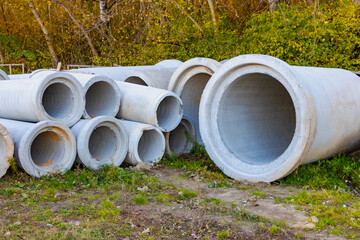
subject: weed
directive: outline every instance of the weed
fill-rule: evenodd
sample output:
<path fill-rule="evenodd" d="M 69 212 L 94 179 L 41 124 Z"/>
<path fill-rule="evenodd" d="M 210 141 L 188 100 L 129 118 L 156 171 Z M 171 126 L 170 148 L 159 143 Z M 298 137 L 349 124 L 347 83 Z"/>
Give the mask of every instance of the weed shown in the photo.
<path fill-rule="evenodd" d="M 143 196 L 138 196 L 133 198 L 133 202 L 137 203 L 135 204 L 143 205 L 147 204 L 148 201 L 147 198 L 146 198 Z"/>
<path fill-rule="evenodd" d="M 222 231 L 217 234 L 217 235 L 219 239 L 225 239 L 230 237 L 228 236 L 230 236 L 228 231 Z"/>
<path fill-rule="evenodd" d="M 281 232 L 279 231 L 281 230 L 280 227 L 273 225 L 269 228 L 269 231 L 270 233 L 275 235 Z"/>

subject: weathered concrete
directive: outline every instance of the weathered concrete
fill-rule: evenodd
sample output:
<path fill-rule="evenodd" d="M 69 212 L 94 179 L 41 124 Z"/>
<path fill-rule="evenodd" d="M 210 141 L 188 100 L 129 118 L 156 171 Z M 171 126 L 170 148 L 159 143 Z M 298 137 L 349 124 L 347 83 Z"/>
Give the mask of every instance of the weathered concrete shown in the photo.
<path fill-rule="evenodd" d="M 173 154 L 177 156 L 181 155 L 182 154 L 190 152 L 193 146 L 193 142 L 195 137 L 195 131 L 193 126 L 189 120 L 183 118 L 180 123 L 175 129 L 170 132 L 168 132 L 164 133 L 165 137 L 166 145 L 166 150 L 167 154 L 171 155 Z"/>
<path fill-rule="evenodd" d="M 181 99 L 174 93 L 166 90 L 154 88 L 133 84 L 116 81 L 116 83 L 119 87 L 122 94 L 121 100 L 120 110 L 116 117 L 118 118 L 150 124 L 159 128 L 163 131 L 166 132 L 173 130 L 180 123 L 183 113 Z"/>
<path fill-rule="evenodd" d="M 199 106 L 202 93 L 207 83 L 213 74 L 221 65 L 220 63 L 212 59 L 204 58 L 194 58 L 185 62 L 176 70 L 172 76 L 168 86 L 168 90 L 173 92 L 177 94 L 181 98 L 183 102 L 184 116 L 193 124 L 196 134 L 195 140 L 199 143 L 203 144 L 200 134 L 199 129 Z"/>
<path fill-rule="evenodd" d="M 48 120 L 57 121 L 61 122 L 68 126 L 74 125 L 81 117 L 84 111 L 85 103 L 82 86 L 76 79 L 67 73 L 48 71 L 40 71 L 28 78 L 13 80 L 6 80 L 0 81 L 0 117 L 10 119 L 33 122 Z"/>
<path fill-rule="evenodd" d="M 151 125 L 134 122 L 129 121 L 121 120 L 121 122 L 124 126 L 128 134 L 129 138 L 129 146 L 128 153 L 126 157 L 125 162 L 129 164 L 136 165 L 140 162 L 143 162 L 149 164 L 158 162 L 162 157 L 165 151 L 165 140 L 164 136 L 161 131 L 157 128 Z"/>
<path fill-rule="evenodd" d="M 200 131 L 207 151 L 214 162 L 229 176 L 236 179 L 256 182 L 261 181 L 270 182 L 281 178 L 289 174 L 299 165 L 330 157 L 341 152 L 350 151 L 360 146 L 360 78 L 350 71 L 335 69 L 291 66 L 276 58 L 264 55 L 243 55 L 227 61 L 221 68 L 217 70 L 208 83 L 203 93 L 200 105 Z"/>
<path fill-rule="evenodd" d="M 77 140 L 77 152 L 78 152 L 76 161 L 92 169 L 96 170 L 105 165 L 111 165 L 117 167 L 121 165 L 125 158 L 128 150 L 128 136 L 125 128 L 121 122 L 113 117 L 105 116 L 101 116 L 90 120 L 81 120 L 71 128 Z"/>
<path fill-rule="evenodd" d="M 14 144 L 11 136 L 7 129 L 2 125 L 0 123 L 0 178 L 5 174 L 10 165 L 9 161 L 13 158 L 14 150 Z"/>
<path fill-rule="evenodd" d="M 18 165 L 31 175 L 37 177 L 58 172 L 64 172 L 72 167 L 76 156 L 76 140 L 70 129 L 62 123 L 53 121 L 43 121 L 35 124 L 31 123 L 10 120 L 0 119 L 0 124 L 7 128 L 11 135 L 15 144 L 15 155 Z"/>

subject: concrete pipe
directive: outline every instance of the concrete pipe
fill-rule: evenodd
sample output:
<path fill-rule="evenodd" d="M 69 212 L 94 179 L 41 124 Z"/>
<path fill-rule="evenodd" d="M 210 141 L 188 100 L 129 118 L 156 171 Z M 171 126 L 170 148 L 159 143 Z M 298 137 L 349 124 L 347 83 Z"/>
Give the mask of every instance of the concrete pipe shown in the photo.
<path fill-rule="evenodd" d="M 12 138 L 10 134 L 6 128 L 0 124 L 0 178 L 5 174 L 10 165 L 10 161 L 13 157 L 14 151 L 14 144 Z"/>
<path fill-rule="evenodd" d="M 110 116 L 115 117 L 119 110 L 121 97 L 121 92 L 115 81 L 105 76 L 100 76 L 91 74 L 79 73 L 72 72 L 68 71 L 67 73 L 71 74 L 74 77 L 80 82 L 83 87 L 84 91 L 86 105 L 85 106 L 85 110 L 83 116 L 86 119 L 93 118 L 97 116 Z"/>
<path fill-rule="evenodd" d="M 189 120 L 183 118 L 180 123 L 175 129 L 170 132 L 164 133 L 165 137 L 166 145 L 166 153 L 170 155 L 174 155 L 178 156 L 187 153 L 189 153 L 193 146 L 193 143 L 195 135 L 195 131 L 193 126 Z"/>
<path fill-rule="evenodd" d="M 102 116 L 89 120 L 81 120 L 71 128 L 72 131 L 76 137 L 77 141 L 77 148 L 78 156 L 76 162 L 81 163 L 90 168 L 96 170 L 105 165 L 111 165 L 117 167 L 121 165 L 125 158 L 128 150 L 128 136 L 125 128 L 120 121 L 112 117 L 106 116 Z"/>
<path fill-rule="evenodd" d="M 41 71 L 29 78 L 25 79 L 0 81 L 0 117 L 10 119 L 34 122 L 49 120 L 58 121 L 63 123 L 68 126 L 74 125 L 81 117 L 84 111 L 85 103 L 82 86 L 74 77 L 66 73 L 47 71 Z"/>
<path fill-rule="evenodd" d="M 0 68 L 0 80 L 9 80 L 10 79 L 8 75 L 2 70 Z"/>
<path fill-rule="evenodd" d="M 132 165 L 136 165 L 141 162 L 148 164 L 155 163 L 159 162 L 163 155 L 165 151 L 165 140 L 164 136 L 161 131 L 157 128 L 151 125 L 134 122 L 122 120 L 120 120 L 124 126 L 128 134 L 129 138 L 129 146 L 128 153 L 125 159 L 125 162 Z"/>
<path fill-rule="evenodd" d="M 121 99 L 120 111 L 117 115 L 118 118 L 150 124 L 161 129 L 161 131 L 167 132 L 173 130 L 180 122 L 183 114 L 182 109 L 182 100 L 175 94 L 166 90 L 154 88 L 133 84 L 116 81 L 122 94 Z"/>
<path fill-rule="evenodd" d="M 159 67 L 160 65 L 160 67 L 171 68 L 178 68 L 183 62 L 179 60 L 173 59 L 165 59 L 167 60 L 163 60 L 154 65 L 155 66 Z"/>
<path fill-rule="evenodd" d="M 170 79 L 172 75 L 175 71 L 178 68 L 153 68 L 149 69 L 140 69 L 133 71 L 127 72 L 129 73 L 124 74 L 124 82 L 125 82 L 142 85 L 161 89 L 165 89 L 167 90 Z"/>
<path fill-rule="evenodd" d="M 214 74 L 204 90 L 200 106 L 200 132 L 206 148 L 212 160 L 229 176 L 236 179 L 254 182 L 262 181 L 269 182 L 279 179 L 289 174 L 299 165 L 330 157 L 336 154 L 356 149 L 360 144 L 360 78 L 348 70 L 337 69 L 291 66 L 276 58 L 264 55 L 244 55 L 232 59 L 227 62 Z"/>
<path fill-rule="evenodd" d="M 31 123 L 10 120 L 0 119 L 0 124 L 7 128 L 13 138 L 15 145 L 15 155 L 18 165 L 25 170 L 28 174 L 36 177 L 40 177 L 44 175 L 60 172 L 64 172 L 72 167 L 76 156 L 76 140 L 70 129 L 62 123 L 53 121 L 43 121 L 35 124 Z"/>
<path fill-rule="evenodd" d="M 181 98 L 183 102 L 184 116 L 193 124 L 196 134 L 195 140 L 199 143 L 203 144 L 200 134 L 199 129 L 199 107 L 201 96 L 206 85 L 209 80 L 213 74 L 221 65 L 220 63 L 212 59 L 204 58 L 193 58 L 183 63 L 173 74 L 169 83 L 168 90 L 173 92 L 177 94 Z"/>

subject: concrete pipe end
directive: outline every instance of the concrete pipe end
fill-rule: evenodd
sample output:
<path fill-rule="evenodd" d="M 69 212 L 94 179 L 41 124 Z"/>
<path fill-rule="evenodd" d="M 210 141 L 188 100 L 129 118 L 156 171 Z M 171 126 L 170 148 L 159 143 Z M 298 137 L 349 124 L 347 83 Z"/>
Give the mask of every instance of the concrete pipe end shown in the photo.
<path fill-rule="evenodd" d="M 169 155 L 175 155 L 177 156 L 190 152 L 193 146 L 193 142 L 195 141 L 195 131 L 193 126 L 189 120 L 183 118 L 180 123 L 175 129 L 170 132 L 168 132 L 164 133 L 165 137 L 166 145 L 166 153 Z"/>
<path fill-rule="evenodd" d="M 130 136 L 129 149 L 129 154 L 127 158 L 126 162 L 133 165 L 137 165 L 138 163 L 143 162 L 147 164 L 151 164 L 159 162 L 164 154 L 165 150 L 165 139 L 163 133 L 157 128 L 150 125 L 145 124 L 141 124 L 136 130 L 132 132 Z"/>
<path fill-rule="evenodd" d="M 10 165 L 10 161 L 13 157 L 14 151 L 14 145 L 13 140 L 10 134 L 6 128 L 0 124 L 0 178 L 5 174 Z"/>
<path fill-rule="evenodd" d="M 156 124 L 159 129 L 164 132 L 168 132 L 171 131 L 176 128 L 179 124 L 183 116 L 183 104 L 181 99 L 175 94 L 171 92 L 167 91 L 167 93 L 162 95 L 161 95 L 156 104 Z"/>
<path fill-rule="evenodd" d="M 200 131 L 205 147 L 211 158 L 225 174 L 235 179 L 253 182 L 270 182 L 281 178 L 289 174 L 299 165 L 311 146 L 316 126 L 313 106 L 301 83 L 301 78 L 292 70 L 290 65 L 276 58 L 263 55 L 242 55 L 228 61 L 212 76 L 203 93 L 200 105 Z"/>
<path fill-rule="evenodd" d="M 27 173 L 33 176 L 38 177 L 45 175 L 61 172 L 65 172 L 72 167 L 76 156 L 76 140 L 70 129 L 62 123 L 53 121 L 43 121 L 36 124 L 24 133 L 19 144 L 17 152 L 17 156 L 21 166 Z"/>
<path fill-rule="evenodd" d="M 86 83 L 84 87 L 85 103 L 85 110 L 83 116 L 86 120 L 92 118 L 99 116 L 109 116 L 114 117 L 119 111 L 120 104 L 121 100 L 121 93 L 119 88 L 115 81 L 105 76 L 94 76 Z"/>
<path fill-rule="evenodd" d="M 125 77 L 124 78 L 124 82 L 129 83 L 136 84 L 144 86 L 148 86 L 152 87 L 154 86 L 150 86 L 149 82 L 147 80 L 147 76 L 145 75 L 140 71 L 131 71 L 131 72 L 124 74 L 127 76 Z"/>
<path fill-rule="evenodd" d="M 79 159 L 84 165 L 92 169 L 96 170 L 105 165 L 109 165 L 117 167 L 121 165 L 125 158 L 128 150 L 128 136 L 124 127 L 117 119 L 107 116 L 101 116 L 90 120 L 82 127 L 77 137 L 77 147 Z"/>
<path fill-rule="evenodd" d="M 10 78 L 4 71 L 0 69 L 0 80 L 10 80 Z"/>
<path fill-rule="evenodd" d="M 60 72 L 46 71 L 40 71 L 31 77 L 39 80 L 41 83 L 35 95 L 35 101 L 39 110 L 37 114 L 40 120 L 49 120 L 61 122 L 68 126 L 72 126 L 80 119 L 84 112 L 85 106 L 85 100 L 82 87 L 78 80 L 69 74 Z"/>

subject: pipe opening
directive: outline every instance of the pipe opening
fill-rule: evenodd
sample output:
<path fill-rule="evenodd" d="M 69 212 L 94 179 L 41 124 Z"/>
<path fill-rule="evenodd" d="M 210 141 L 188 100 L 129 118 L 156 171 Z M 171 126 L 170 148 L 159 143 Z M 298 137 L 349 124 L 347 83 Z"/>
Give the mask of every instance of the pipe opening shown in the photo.
<path fill-rule="evenodd" d="M 53 83 L 48 86 L 45 90 L 42 97 L 42 104 L 47 114 L 54 118 L 60 119 L 65 117 L 71 112 L 74 107 L 74 98 L 73 93 L 69 87 L 62 83 Z"/>
<path fill-rule="evenodd" d="M 296 115 L 293 102 L 288 92 L 282 84 L 274 78 L 268 75 L 260 73 L 252 73 L 241 76 L 230 85 L 225 91 L 219 104 L 218 115 L 218 123 L 220 136 L 227 147 L 237 158 L 244 162 L 251 164 L 265 164 L 273 161 L 283 154 L 290 144 L 295 133 L 296 119 Z"/>
<path fill-rule="evenodd" d="M 124 82 L 136 84 L 146 86 L 148 86 L 148 84 L 146 84 L 146 82 L 139 77 L 134 76 L 130 76 L 132 77 L 127 78 Z"/>
<path fill-rule="evenodd" d="M 46 131 L 42 132 L 36 136 L 31 144 L 31 149 L 30 149 L 32 161 L 39 167 L 50 167 L 62 161 L 64 155 L 66 150 L 65 147 L 65 142 L 60 135 L 52 131 Z"/>
<path fill-rule="evenodd" d="M 189 143 L 189 141 L 186 135 L 187 128 L 186 130 L 185 126 L 181 123 L 180 122 L 179 126 L 169 133 L 169 148 L 172 153 L 181 154 L 185 151 Z"/>
<path fill-rule="evenodd" d="M 100 126 L 93 131 L 89 139 L 89 151 L 91 155 L 95 160 L 99 161 L 103 160 L 107 160 L 114 156 L 114 155 L 119 144 L 118 139 L 115 132 L 110 128 L 105 126 Z"/>
<path fill-rule="evenodd" d="M 163 144 L 163 137 L 158 131 L 154 130 L 144 130 L 138 144 L 138 154 L 140 158 L 140 160 L 146 163 L 156 162 L 159 161 L 163 154 L 164 149 L 162 148 Z"/>
<path fill-rule="evenodd" d="M 90 117 L 93 118 L 97 116 L 114 116 L 114 108 L 115 110 L 117 105 L 116 98 L 116 92 L 112 85 L 107 82 L 103 81 L 99 81 L 91 85 L 88 89 L 85 96 L 86 100 L 85 110 Z"/>
<path fill-rule="evenodd" d="M 172 96 L 166 96 L 161 102 L 158 106 L 156 113 L 157 113 L 157 118 L 158 126 L 164 130 L 165 132 L 169 129 L 174 129 L 179 122 L 182 116 L 181 108 L 181 104 L 179 100 L 176 97 Z"/>
<path fill-rule="evenodd" d="M 196 132 L 197 139 L 200 140 L 199 142 L 201 143 L 199 129 L 199 108 L 201 96 L 206 85 L 211 77 L 211 75 L 205 73 L 201 73 L 193 76 L 188 79 L 183 88 L 180 97 L 183 102 L 183 107 L 184 115 L 194 124 Z"/>

